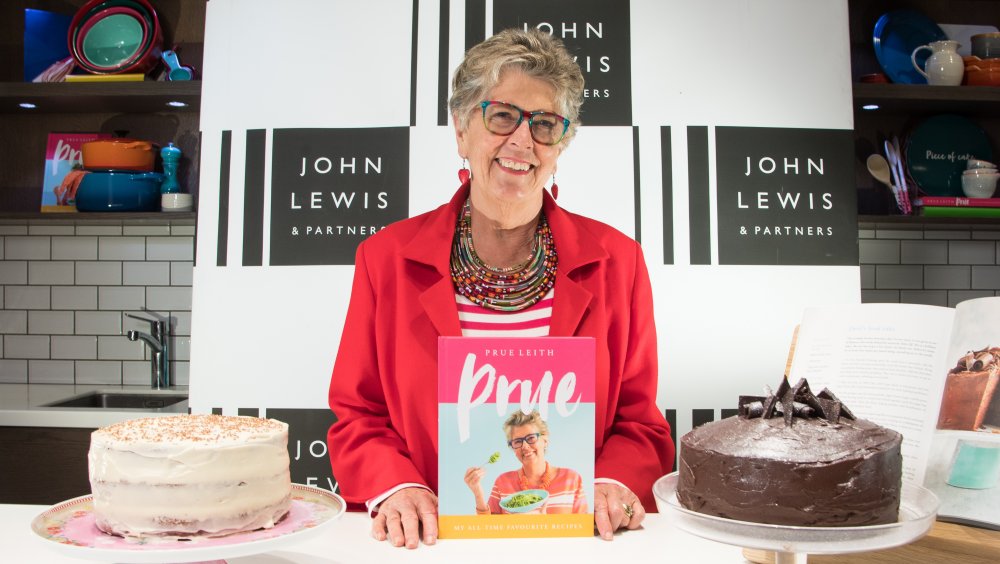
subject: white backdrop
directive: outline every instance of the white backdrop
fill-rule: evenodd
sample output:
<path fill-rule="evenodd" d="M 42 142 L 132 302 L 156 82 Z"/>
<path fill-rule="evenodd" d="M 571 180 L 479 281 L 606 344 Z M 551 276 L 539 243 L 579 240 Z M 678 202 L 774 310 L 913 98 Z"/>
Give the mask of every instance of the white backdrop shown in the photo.
<path fill-rule="evenodd" d="M 718 127 L 813 129 L 845 133 L 853 129 L 846 0 L 710 0 L 633 0 L 627 5 L 632 123 L 582 127 L 559 165 L 560 206 L 608 222 L 642 242 L 654 287 L 661 360 L 658 405 L 676 411 L 678 436 L 691 428 L 691 409 L 735 408 L 737 395 L 759 393 L 763 385 L 775 386 L 781 377 L 792 332 L 805 307 L 860 302 L 859 268 L 855 264 L 719 264 L 719 207 L 715 142 Z M 448 76 L 464 52 L 468 2 L 447 1 L 447 47 L 442 47 L 442 3 L 422 0 L 415 15 L 412 1 L 297 0 L 276 4 L 266 0 L 213 0 L 208 3 L 201 122 L 203 134 L 196 265 L 194 271 L 190 403 L 194 411 L 282 408 L 322 409 L 349 296 L 353 266 L 344 264 L 269 266 L 273 135 L 275 129 L 409 127 L 407 210 L 412 216 L 446 202 L 457 187 L 458 160 L 452 126 L 438 124 L 442 49 L 446 49 Z M 709 263 L 691 260 L 690 180 L 688 126 L 708 127 Z M 265 130 L 263 189 L 263 265 L 243 266 L 244 217 L 248 130 Z M 837 206 L 851 208 L 854 188 L 847 182 Z M 671 150 L 664 164 L 660 131 L 668 126 Z M 220 202 L 220 181 L 228 171 L 228 198 Z M 664 193 L 670 198 L 671 216 L 663 218 Z M 496 0 L 485 3 L 489 28 Z M 854 162 L 849 150 L 842 150 L 838 162 Z M 223 131 L 231 136 L 231 152 L 224 152 Z M 626 3 L 607 1 L 609 14 Z M 664 169 L 673 189 L 663 192 Z"/>

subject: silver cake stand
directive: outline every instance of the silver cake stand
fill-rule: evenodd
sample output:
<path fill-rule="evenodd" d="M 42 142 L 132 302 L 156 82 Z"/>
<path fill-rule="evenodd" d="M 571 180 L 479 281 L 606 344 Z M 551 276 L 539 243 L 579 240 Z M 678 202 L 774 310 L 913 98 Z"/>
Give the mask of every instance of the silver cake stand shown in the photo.
<path fill-rule="evenodd" d="M 746 548 L 774 551 L 777 564 L 807 563 L 807 554 L 841 554 L 879 550 L 907 544 L 924 536 L 933 525 L 940 501 L 930 490 L 919 486 L 903 486 L 898 521 L 892 524 L 846 527 L 807 527 L 764 524 L 733 520 L 694 512 L 681 506 L 676 496 L 678 473 L 674 472 L 662 477 L 654 483 L 653 490 L 658 510 L 663 513 L 683 531 L 706 539 Z"/>

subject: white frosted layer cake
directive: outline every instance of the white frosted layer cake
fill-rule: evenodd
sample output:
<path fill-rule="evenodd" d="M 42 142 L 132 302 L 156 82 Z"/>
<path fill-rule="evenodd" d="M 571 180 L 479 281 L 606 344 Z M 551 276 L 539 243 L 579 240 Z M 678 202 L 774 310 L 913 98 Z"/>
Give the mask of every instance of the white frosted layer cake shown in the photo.
<path fill-rule="evenodd" d="M 279 421 L 252 417 L 212 415 L 182 415 L 131 420 L 104 427 L 92 433 L 88 460 L 96 524 L 103 532 L 130 537 L 149 535 L 202 535 L 217 536 L 275 526 L 290 508 L 291 487 L 287 449 L 288 425 Z"/>

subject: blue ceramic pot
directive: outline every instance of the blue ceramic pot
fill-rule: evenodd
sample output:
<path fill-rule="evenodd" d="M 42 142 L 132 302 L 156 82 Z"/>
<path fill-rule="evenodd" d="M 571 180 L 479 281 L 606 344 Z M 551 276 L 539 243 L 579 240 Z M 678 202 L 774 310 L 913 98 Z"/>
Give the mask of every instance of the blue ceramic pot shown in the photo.
<path fill-rule="evenodd" d="M 162 173 L 152 172 L 107 171 L 93 171 L 86 174 L 81 180 L 76 196 L 76 206 L 79 212 L 116 212 L 160 211 L 160 187 L 164 177 Z"/>

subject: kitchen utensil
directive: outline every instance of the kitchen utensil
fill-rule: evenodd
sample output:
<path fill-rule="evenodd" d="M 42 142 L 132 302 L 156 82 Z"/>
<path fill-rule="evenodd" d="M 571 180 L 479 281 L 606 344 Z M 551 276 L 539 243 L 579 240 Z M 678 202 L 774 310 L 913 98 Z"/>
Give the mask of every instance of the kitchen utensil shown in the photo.
<path fill-rule="evenodd" d="M 82 162 L 85 169 L 92 170 L 142 171 L 152 171 L 155 163 L 155 145 L 151 142 L 126 138 L 111 138 L 84 143 L 81 147 Z"/>
<path fill-rule="evenodd" d="M 993 160 L 992 144 L 985 131 L 972 121 L 962 116 L 950 114 L 940 114 L 929 118 L 917 124 L 910 133 L 905 151 L 905 164 L 910 175 L 924 193 L 933 196 L 943 196 L 962 197 L 961 176 L 968 159 Z"/>
<path fill-rule="evenodd" d="M 893 195 L 898 207 L 902 212 L 902 207 L 899 196 L 898 191 L 892 182 L 890 166 L 887 159 L 878 154 L 872 154 L 867 158 L 866 165 L 868 170 L 875 179 L 887 186 Z"/>
<path fill-rule="evenodd" d="M 892 189 L 893 185 L 891 178 L 890 167 L 888 162 L 885 158 L 878 154 L 873 154 L 868 157 L 866 162 L 867 168 L 874 178 Z"/>
<path fill-rule="evenodd" d="M 901 152 L 901 145 L 897 136 L 893 137 L 894 164 L 897 170 L 898 178 L 898 184 L 904 205 L 904 214 L 910 215 L 912 211 L 909 194 L 909 189 L 903 164 L 903 158 Z"/>
<path fill-rule="evenodd" d="M 890 79 L 895 83 L 918 84 L 926 84 L 926 79 L 915 70 L 911 58 L 912 53 L 918 46 L 949 39 L 938 25 L 922 13 L 911 10 L 893 10 L 882 15 L 875 24 L 873 35 L 873 44 L 877 60 Z M 919 66 L 923 69 L 926 59 L 922 53 L 916 59 Z"/>
<path fill-rule="evenodd" d="M 160 172 L 125 172 L 103 171 L 89 173 L 81 181 L 76 196 L 76 206 L 78 211 L 91 212 L 119 212 L 158 211 L 161 199 L 160 188 L 163 176 Z"/>
<path fill-rule="evenodd" d="M 959 45 L 958 41 L 947 40 L 931 42 L 930 44 L 918 46 L 911 54 L 911 61 L 914 67 L 926 80 L 928 84 L 954 86 L 960 85 L 964 74 L 965 64 L 961 57 L 957 52 Z M 929 50 L 933 53 L 927 58 L 923 65 L 918 65 L 916 56 L 924 50 Z"/>
<path fill-rule="evenodd" d="M 167 66 L 169 70 L 167 76 L 168 80 L 177 81 L 191 80 L 194 75 L 192 67 L 181 65 L 178 59 L 176 52 L 172 50 L 167 50 L 162 53 L 161 58 Z"/>
<path fill-rule="evenodd" d="M 177 178 L 177 171 L 181 155 L 181 150 L 175 146 L 171 141 L 160 152 L 165 178 L 161 188 L 161 193 L 171 193 L 180 191 L 180 187 Z"/>
<path fill-rule="evenodd" d="M 895 164 L 897 156 L 891 141 L 887 140 L 883 143 L 886 155 L 886 160 L 888 167 L 888 171 L 891 177 L 890 187 L 894 196 L 898 208 L 901 213 L 905 213 L 905 205 L 903 202 L 899 185 L 898 173 Z"/>
<path fill-rule="evenodd" d="M 988 198 L 992 197 L 996 190 L 997 182 L 1000 177 L 1000 173 L 995 172 L 990 174 L 983 174 L 963 175 L 961 179 L 961 184 L 963 192 L 967 197 L 974 198 Z"/>
<path fill-rule="evenodd" d="M 972 55 L 979 57 L 983 59 L 996 58 L 1000 57 L 1000 32 L 993 32 L 989 33 L 984 33 L 971 36 L 971 51 Z"/>

